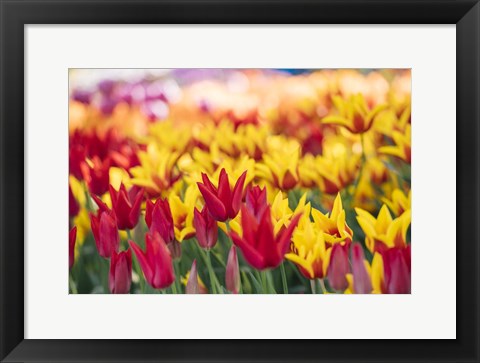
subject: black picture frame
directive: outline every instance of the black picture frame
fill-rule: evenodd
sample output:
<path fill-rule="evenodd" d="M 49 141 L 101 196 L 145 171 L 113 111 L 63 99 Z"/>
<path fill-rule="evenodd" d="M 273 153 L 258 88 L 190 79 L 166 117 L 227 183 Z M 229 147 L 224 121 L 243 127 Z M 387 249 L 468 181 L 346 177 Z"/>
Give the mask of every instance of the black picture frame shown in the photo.
<path fill-rule="evenodd" d="M 28 0 L 0 0 L 1 32 L 0 165 L 0 256 L 1 260 L 0 323 L 0 359 L 5 362 L 114 361 L 120 362 L 149 361 L 191 361 L 272 362 L 276 361 L 305 362 L 310 361 L 351 362 L 476 362 L 480 361 L 479 346 L 479 195 L 480 53 L 480 5 L 477 0 L 426 0 L 389 1 L 385 0 L 336 0 L 220 1 L 211 0 L 185 1 L 57 0 L 36 1 Z M 24 340 L 24 148 L 29 146 L 24 144 L 24 25 L 29 24 L 58 24 L 175 24 L 180 23 L 203 24 L 294 24 L 456 24 L 456 73 L 457 77 L 456 158 L 457 163 L 456 254 L 457 340 L 222 340 Z M 435 271 L 436 276 L 447 271 Z"/>

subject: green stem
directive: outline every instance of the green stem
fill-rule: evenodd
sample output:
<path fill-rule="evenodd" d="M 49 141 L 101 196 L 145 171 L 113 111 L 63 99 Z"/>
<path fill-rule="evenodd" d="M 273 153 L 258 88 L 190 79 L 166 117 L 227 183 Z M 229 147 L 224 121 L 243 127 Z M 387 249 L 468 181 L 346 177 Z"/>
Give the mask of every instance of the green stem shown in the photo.
<path fill-rule="evenodd" d="M 316 289 L 315 280 L 310 280 L 310 282 L 311 290 L 312 294 L 316 294 Z"/>
<path fill-rule="evenodd" d="M 87 211 L 93 211 L 94 209 L 91 203 L 91 198 L 88 189 L 88 187 L 84 181 L 82 183 L 84 191 L 84 193 L 86 201 L 86 207 Z"/>
<path fill-rule="evenodd" d="M 133 268 L 139 279 L 140 290 L 142 294 L 146 294 L 146 283 L 143 277 L 143 273 L 139 264 L 136 258 L 132 258 Z M 132 234 L 130 229 L 126 229 L 127 237 L 128 240 L 132 240 Z M 128 241 L 127 242 L 127 247 L 128 245 Z"/>
<path fill-rule="evenodd" d="M 174 281 L 171 286 L 172 290 L 173 295 L 174 294 L 178 294 L 177 290 L 176 281 Z"/>
<path fill-rule="evenodd" d="M 213 294 L 217 294 L 216 283 L 215 275 L 213 269 L 211 262 L 210 250 L 208 249 L 206 252 L 207 267 L 209 272 L 210 282 Z"/>
<path fill-rule="evenodd" d="M 318 279 L 318 283 L 320 287 L 320 292 L 323 294 L 325 294 L 326 290 L 325 285 L 323 279 Z"/>
<path fill-rule="evenodd" d="M 105 290 L 106 293 L 110 293 L 109 284 L 109 269 L 110 265 L 109 260 L 104 260 L 102 257 L 102 272 L 103 286 Z"/>
<path fill-rule="evenodd" d="M 281 276 L 282 280 L 283 292 L 284 294 L 288 294 L 288 286 L 286 277 L 286 273 L 284 263 L 283 261 L 280 266 Z"/>
<path fill-rule="evenodd" d="M 262 283 L 262 287 L 264 295 L 265 294 L 269 294 L 268 285 L 267 277 L 266 272 L 265 270 L 260 272 Z"/>

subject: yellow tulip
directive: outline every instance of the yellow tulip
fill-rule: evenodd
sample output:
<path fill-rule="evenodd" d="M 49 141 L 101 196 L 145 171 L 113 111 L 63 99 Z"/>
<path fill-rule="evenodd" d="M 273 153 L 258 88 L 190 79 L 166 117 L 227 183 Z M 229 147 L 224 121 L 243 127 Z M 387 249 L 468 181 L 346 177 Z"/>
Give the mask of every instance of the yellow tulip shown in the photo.
<path fill-rule="evenodd" d="M 325 241 L 331 244 L 341 242 L 346 242 L 351 241 L 353 235 L 352 231 L 346 222 L 346 214 L 343 208 L 340 194 L 338 193 L 335 199 L 332 211 L 329 213 L 324 214 L 316 209 L 312 208 L 312 216 L 317 227 L 324 232 Z"/>
<path fill-rule="evenodd" d="M 369 212 L 359 208 L 355 208 L 357 215 L 357 221 L 364 232 L 366 237 L 365 242 L 368 249 L 373 252 L 386 248 L 399 247 L 406 247 L 406 237 L 408 229 L 410 225 L 411 218 L 411 214 L 410 210 L 405 211 L 400 217 L 393 219 L 386 205 L 384 203 L 379 212 L 377 218 L 373 217 Z"/>
<path fill-rule="evenodd" d="M 369 130 L 374 122 L 374 117 L 387 106 L 384 104 L 378 105 L 372 109 L 369 108 L 362 94 L 351 95 L 347 100 L 337 95 L 333 97 L 333 102 L 338 114 L 326 116 L 326 117 L 322 119 L 322 123 L 327 124 L 331 124 L 345 127 L 351 132 L 355 134 L 363 133 Z"/>

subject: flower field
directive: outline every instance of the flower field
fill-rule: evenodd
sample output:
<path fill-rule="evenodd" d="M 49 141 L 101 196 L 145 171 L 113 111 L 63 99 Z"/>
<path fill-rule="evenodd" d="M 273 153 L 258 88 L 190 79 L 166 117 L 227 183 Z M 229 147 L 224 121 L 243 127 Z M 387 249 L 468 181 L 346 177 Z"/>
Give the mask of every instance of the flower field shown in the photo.
<path fill-rule="evenodd" d="M 162 294 L 405 294 L 411 293 L 411 176 L 411 70 L 390 69 L 372 70 L 244 70 L 222 69 L 92 70 L 74 69 L 70 71 L 69 120 L 69 293 Z"/>

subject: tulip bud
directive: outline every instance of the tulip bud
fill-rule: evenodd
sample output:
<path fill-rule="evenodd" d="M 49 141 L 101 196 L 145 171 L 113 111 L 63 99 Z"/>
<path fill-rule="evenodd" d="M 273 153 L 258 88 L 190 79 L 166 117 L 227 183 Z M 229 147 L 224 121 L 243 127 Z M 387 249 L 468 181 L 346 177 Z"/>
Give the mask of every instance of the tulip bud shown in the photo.
<path fill-rule="evenodd" d="M 216 221 L 210 214 L 206 206 L 205 205 L 200 213 L 195 207 L 194 214 L 193 224 L 196 230 L 196 236 L 199 244 L 202 248 L 207 249 L 211 249 L 216 245 L 218 237 L 218 227 Z"/>
<path fill-rule="evenodd" d="M 342 246 L 340 242 L 333 245 L 330 258 L 327 274 L 328 279 L 330 286 L 334 289 L 338 291 L 344 291 L 348 286 L 348 282 L 345 275 L 350 272 L 347 249 L 348 251 L 348 243 Z"/>
<path fill-rule="evenodd" d="M 196 260 L 194 260 L 192 265 L 188 279 L 186 286 L 186 293 L 189 294 L 199 294 L 199 287 L 197 269 L 196 264 Z"/>
<path fill-rule="evenodd" d="M 227 290 L 234 294 L 238 294 L 240 290 L 240 286 L 241 282 L 240 277 L 239 265 L 235 246 L 232 246 L 229 252 L 226 269 L 226 273 L 225 277 L 226 285 Z"/>
<path fill-rule="evenodd" d="M 115 218 L 112 212 L 98 210 L 98 216 L 96 216 L 90 212 L 91 228 L 96 243 L 97 249 L 100 255 L 105 258 L 110 258 L 113 251 L 118 251 L 120 239 Z"/>
<path fill-rule="evenodd" d="M 167 244 L 172 242 L 175 238 L 174 231 L 174 224 L 172 215 L 170 207 L 167 199 L 159 199 L 154 203 L 147 199 L 146 206 L 146 210 L 145 219 L 146 223 L 149 228 L 151 233 L 159 233 L 164 240 Z"/>
<path fill-rule="evenodd" d="M 363 249 L 359 243 L 353 243 L 351 251 L 352 270 L 353 276 L 353 289 L 356 294 L 368 294 L 372 292 L 372 287 L 371 278 L 368 272 L 365 264 L 366 262 Z"/>
<path fill-rule="evenodd" d="M 112 294 L 126 294 L 130 292 L 131 283 L 132 277 L 132 260 L 131 251 L 129 248 L 127 251 L 123 251 L 117 254 L 114 250 L 112 254 L 110 262 L 109 279 L 109 289 Z"/>
<path fill-rule="evenodd" d="M 77 227 L 75 226 L 70 230 L 69 235 L 69 268 L 71 269 L 74 263 L 74 254 L 76 241 Z"/>

